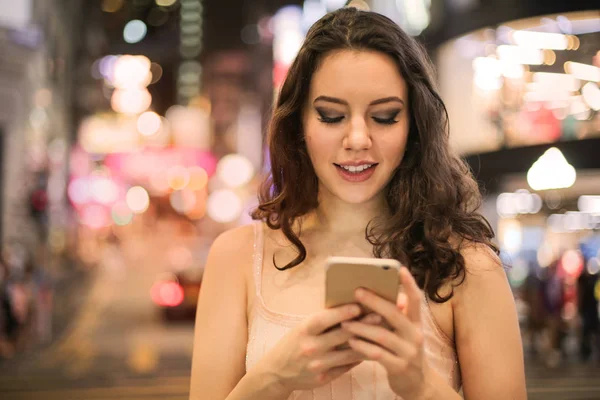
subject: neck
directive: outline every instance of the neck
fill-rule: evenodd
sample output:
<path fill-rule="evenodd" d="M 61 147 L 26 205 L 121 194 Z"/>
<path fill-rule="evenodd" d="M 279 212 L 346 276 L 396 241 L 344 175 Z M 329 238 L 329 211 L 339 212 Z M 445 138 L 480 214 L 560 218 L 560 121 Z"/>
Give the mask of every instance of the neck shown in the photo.
<path fill-rule="evenodd" d="M 325 232 L 347 234 L 359 234 L 364 235 L 365 229 L 368 223 L 376 217 L 380 217 L 387 213 L 385 204 L 385 200 L 383 196 L 375 198 L 366 203 L 356 204 L 350 204 L 330 195 L 319 195 L 319 206 L 311 213 L 307 217 L 304 224 L 307 228 L 319 230 Z"/>

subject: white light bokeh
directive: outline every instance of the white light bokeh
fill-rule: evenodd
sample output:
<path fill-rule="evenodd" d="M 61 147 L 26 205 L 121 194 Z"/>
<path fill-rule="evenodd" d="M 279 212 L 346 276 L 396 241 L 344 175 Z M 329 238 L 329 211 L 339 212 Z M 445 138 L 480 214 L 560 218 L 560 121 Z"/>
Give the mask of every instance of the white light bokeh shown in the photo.
<path fill-rule="evenodd" d="M 560 150 L 554 147 L 547 150 L 531 167 L 527 174 L 527 181 L 530 187 L 535 190 L 544 190 L 566 188 L 570 187 L 576 182 L 576 172 L 573 166 L 569 164 Z"/>
<path fill-rule="evenodd" d="M 126 42 L 132 44 L 137 43 L 144 39 L 147 33 L 147 26 L 143 21 L 139 20 L 133 20 L 128 22 L 124 28 L 123 33 L 123 37 Z"/>
<path fill-rule="evenodd" d="M 137 126 L 138 132 L 144 136 L 151 136 L 157 133 L 161 128 L 162 124 L 162 120 L 160 116 L 156 113 L 151 111 L 147 111 L 140 115 L 137 121 Z"/>
<path fill-rule="evenodd" d="M 113 66 L 112 75 L 110 79 L 113 86 L 120 89 L 144 88 L 152 81 L 151 62 L 147 57 L 143 56 L 124 55 L 117 58 Z"/>
<path fill-rule="evenodd" d="M 139 214 L 143 213 L 148 209 L 149 205 L 149 196 L 147 191 L 143 187 L 139 186 L 134 186 L 129 189 L 126 195 L 126 201 L 127 205 L 134 213 Z"/>
<path fill-rule="evenodd" d="M 240 197 L 231 190 L 217 190 L 209 195 L 207 202 L 207 212 L 208 216 L 217 222 L 224 223 L 232 222 L 240 217 L 243 207 Z"/>
<path fill-rule="evenodd" d="M 145 89 L 116 89 L 113 93 L 111 100 L 111 105 L 114 111 L 125 114 L 137 114 L 146 111 L 150 106 L 152 102 L 152 97 L 149 91 Z"/>
<path fill-rule="evenodd" d="M 244 156 L 237 154 L 230 154 L 223 157 L 219 162 L 217 166 L 217 175 L 221 181 L 231 188 L 235 188 L 247 184 L 252 178 L 254 174 L 254 168 L 251 162 Z"/>

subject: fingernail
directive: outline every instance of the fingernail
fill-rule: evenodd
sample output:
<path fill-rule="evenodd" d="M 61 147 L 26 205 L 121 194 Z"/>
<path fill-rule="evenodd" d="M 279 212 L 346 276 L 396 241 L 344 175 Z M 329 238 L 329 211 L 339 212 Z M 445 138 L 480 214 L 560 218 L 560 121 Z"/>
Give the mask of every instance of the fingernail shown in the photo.
<path fill-rule="evenodd" d="M 365 290 L 361 288 L 358 288 L 355 293 L 357 298 L 359 299 L 363 299 L 365 296 Z"/>

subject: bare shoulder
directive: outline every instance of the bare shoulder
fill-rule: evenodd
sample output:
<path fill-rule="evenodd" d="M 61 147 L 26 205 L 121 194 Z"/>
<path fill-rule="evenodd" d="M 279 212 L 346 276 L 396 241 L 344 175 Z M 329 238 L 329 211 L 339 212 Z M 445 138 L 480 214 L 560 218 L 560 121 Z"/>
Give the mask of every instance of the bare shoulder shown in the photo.
<path fill-rule="evenodd" d="M 219 268 L 223 268 L 231 272 L 231 268 L 239 269 L 248 264 L 247 260 L 251 259 L 253 251 L 255 230 L 254 224 L 250 224 L 231 229 L 224 232 L 216 238 L 211 247 L 209 257 L 210 262 L 208 264 L 219 265 Z"/>
<path fill-rule="evenodd" d="M 463 283 L 455 287 L 452 302 L 456 345 L 463 378 L 463 387 L 465 398 L 506 399 L 526 399 L 522 346 L 519 326 L 513 294 L 501 261 L 492 249 L 482 244 L 465 243 L 460 250 L 465 262 L 465 273 Z M 486 376 L 495 376 L 494 380 L 485 379 Z"/>

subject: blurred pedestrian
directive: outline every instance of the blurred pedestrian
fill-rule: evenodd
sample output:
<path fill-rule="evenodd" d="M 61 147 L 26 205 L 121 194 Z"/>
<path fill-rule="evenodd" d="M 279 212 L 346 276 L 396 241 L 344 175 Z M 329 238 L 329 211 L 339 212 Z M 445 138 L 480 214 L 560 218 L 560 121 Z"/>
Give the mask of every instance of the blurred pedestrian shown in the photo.
<path fill-rule="evenodd" d="M 578 309 L 581 320 L 580 352 L 581 360 L 588 361 L 595 351 L 597 361 L 600 361 L 600 322 L 598 304 L 598 299 L 596 294 L 596 290 L 599 283 L 598 273 L 591 274 L 585 267 L 578 279 L 577 285 L 578 295 Z"/>

